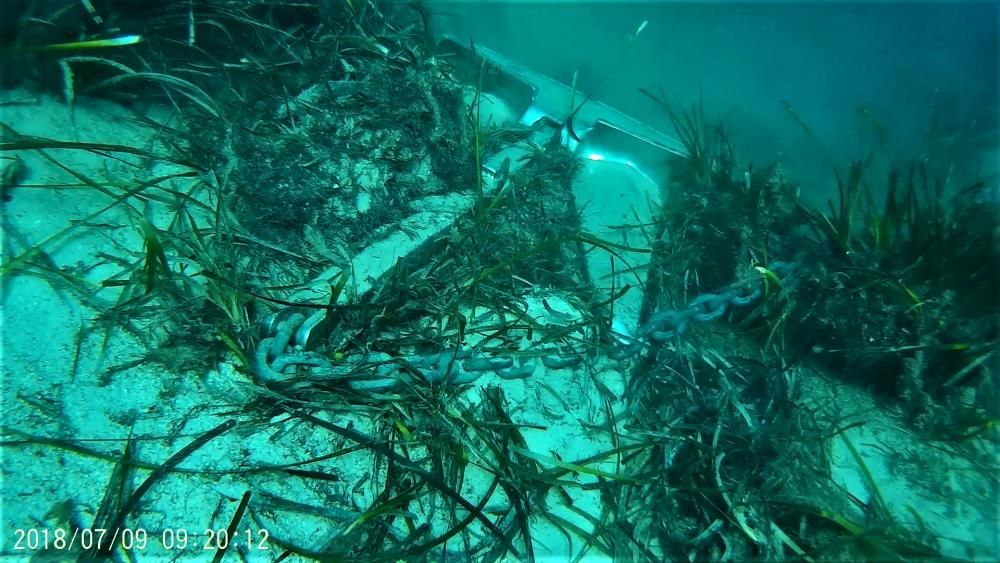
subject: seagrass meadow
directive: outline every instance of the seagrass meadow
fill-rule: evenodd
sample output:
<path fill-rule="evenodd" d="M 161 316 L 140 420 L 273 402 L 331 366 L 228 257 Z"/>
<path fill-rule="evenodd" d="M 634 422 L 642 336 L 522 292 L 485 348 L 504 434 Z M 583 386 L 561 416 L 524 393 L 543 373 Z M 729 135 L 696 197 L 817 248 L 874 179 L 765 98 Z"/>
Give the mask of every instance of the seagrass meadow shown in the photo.
<path fill-rule="evenodd" d="M 459 4 L 368 0 L 235 0 L 205 1 L 23 0 L 5 5 L 0 38 L 0 185 L 3 197 L 0 548 L 4 561 L 501 561 L 994 560 L 1000 556 L 998 490 L 1000 292 L 1000 170 L 982 164 L 998 154 L 997 111 L 971 117 L 972 129 L 945 127 L 954 110 L 943 100 L 915 149 L 867 107 L 828 108 L 857 123 L 857 143 L 848 159 L 792 100 L 772 100 L 785 125 L 823 161 L 826 189 L 794 177 L 795 162 L 749 158 L 755 124 L 650 80 L 635 88 L 643 112 L 619 111 L 601 99 L 608 86 L 625 82 L 614 68 L 549 77 L 454 29 Z M 638 4 L 631 27 L 602 49 L 625 62 L 664 38 Z"/>

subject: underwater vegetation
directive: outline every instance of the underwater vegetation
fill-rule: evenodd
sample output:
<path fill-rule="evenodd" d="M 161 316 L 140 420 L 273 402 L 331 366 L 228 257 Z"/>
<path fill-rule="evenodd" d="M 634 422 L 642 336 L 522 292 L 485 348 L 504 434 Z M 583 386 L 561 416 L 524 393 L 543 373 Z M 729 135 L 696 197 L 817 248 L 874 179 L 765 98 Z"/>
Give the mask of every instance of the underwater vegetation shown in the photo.
<path fill-rule="evenodd" d="M 807 207 L 779 163 L 743 163 L 724 123 L 711 122 L 702 103 L 683 106 L 662 92 L 642 91 L 670 120 L 687 155 L 662 164 L 671 171 L 649 222 L 622 226 L 642 232 L 647 247 L 632 247 L 587 233 L 572 184 L 585 165 L 550 131 L 484 114 L 486 90 L 500 72 L 484 62 L 469 64 L 435 47 L 428 10 L 420 2 L 332 1 L 285 3 L 230 0 L 207 3 L 152 2 L 97 10 L 87 3 L 27 2 L 16 32 L 1 46 L 0 83 L 57 98 L 76 116 L 93 97 L 123 105 L 148 142 L 95 142 L 71 129 L 46 138 L 0 118 L 3 206 L 67 192 L 99 203 L 43 236 L 5 216 L 2 282 L 38 282 L 84 311 L 61 386 L 88 385 L 113 405 L 122 386 L 159 377 L 153 412 L 120 412 L 102 426 L 114 436 L 94 442 L 82 435 L 62 397 L 4 391 L 3 444 L 10 481 L 31 471 L 7 453 L 90 463 L 97 493 L 60 487 L 26 518 L 67 530 L 169 527 L 182 482 L 211 498 L 199 524 L 234 535 L 265 529 L 272 559 L 339 561 L 545 560 L 562 541 L 571 553 L 631 561 L 780 559 L 919 560 L 942 557 L 941 543 L 916 505 L 902 519 L 884 495 L 886 474 L 870 467 L 850 431 L 866 424 L 823 408 L 816 389 L 827 380 L 870 394 L 916 439 L 967 461 L 995 485 L 994 461 L 982 454 L 998 437 L 996 350 L 1000 332 L 998 210 L 987 180 L 954 186 L 949 171 L 963 155 L 936 151 L 933 158 L 893 158 L 887 173 L 875 172 L 876 151 L 830 171 L 839 189 L 826 209 Z M 635 285 L 599 290 L 585 263 L 594 252 L 635 277 Z M 869 496 L 864 500 L 832 479 L 833 446 L 845 450 Z M 624 334 L 614 323 L 618 298 L 638 288 L 644 299 L 638 325 Z M 140 550 L 112 542 L 68 550 L 82 560 L 143 558 Z M 592 445 L 576 457 L 536 446 L 542 431 Z M 207 551 L 216 560 L 252 557 L 249 546 L 220 544 Z M 65 248 L 82 240 L 92 247 L 82 259 L 67 260 Z M 632 268 L 624 253 L 648 253 L 648 265 Z M 101 169 L 83 167 L 79 155 L 100 158 Z M 59 170 L 65 182 L 37 175 L 42 168 Z M 36 102 L 29 98 L 4 99 L 9 108 Z"/>

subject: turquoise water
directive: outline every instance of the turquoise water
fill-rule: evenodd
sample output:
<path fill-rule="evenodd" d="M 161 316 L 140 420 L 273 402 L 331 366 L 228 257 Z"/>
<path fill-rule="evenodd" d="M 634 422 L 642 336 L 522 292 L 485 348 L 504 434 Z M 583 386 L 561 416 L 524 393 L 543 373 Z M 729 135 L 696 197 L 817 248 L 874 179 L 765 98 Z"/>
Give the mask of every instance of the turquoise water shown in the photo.
<path fill-rule="evenodd" d="M 659 89 L 686 103 L 702 96 L 709 115 L 725 115 L 732 123 L 732 135 L 749 159 L 765 163 L 781 155 L 809 198 L 814 191 L 819 202 L 828 195 L 830 162 L 821 151 L 828 151 L 838 166 L 864 155 L 877 142 L 867 119 L 859 119 L 857 108 L 862 105 L 887 132 L 894 148 L 902 153 L 918 149 L 932 123 L 953 142 L 970 144 L 969 150 L 989 150 L 973 158 L 980 174 L 997 175 L 1000 158 L 995 152 L 998 102 L 1000 9 L 995 2 L 706 2 L 440 2 L 440 26 L 464 38 L 470 36 L 570 85 L 577 70 L 583 92 L 600 84 L 599 99 L 666 130 L 670 126 L 660 111 L 638 92 L 638 88 Z M 780 100 L 788 101 L 821 141 L 821 149 L 789 118 Z M 635 41 L 626 40 L 644 20 L 649 23 Z"/>

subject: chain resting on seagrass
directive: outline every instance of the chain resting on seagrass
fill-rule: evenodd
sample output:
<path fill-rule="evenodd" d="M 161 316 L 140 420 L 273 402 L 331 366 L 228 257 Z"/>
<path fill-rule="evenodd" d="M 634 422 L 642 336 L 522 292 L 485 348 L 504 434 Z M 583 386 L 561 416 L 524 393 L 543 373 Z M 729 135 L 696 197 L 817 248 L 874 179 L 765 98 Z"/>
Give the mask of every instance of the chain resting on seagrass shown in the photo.
<path fill-rule="evenodd" d="M 572 369 L 583 363 L 579 353 L 563 353 L 558 350 L 529 351 L 504 355 L 483 354 L 465 345 L 435 353 L 395 357 L 382 351 L 352 357 L 340 364 L 324 355 L 307 349 L 312 329 L 325 319 L 326 309 L 318 309 L 308 317 L 298 311 L 286 310 L 266 318 L 263 329 L 270 334 L 258 343 L 253 361 L 255 377 L 261 384 L 282 386 L 311 381 L 341 381 L 356 391 L 389 391 L 404 382 L 438 385 L 461 385 L 473 383 L 490 371 L 503 379 L 523 379 L 547 370 Z M 774 274 L 786 290 L 794 285 L 797 263 L 775 262 L 761 272 L 768 272 L 756 279 L 736 283 L 717 293 L 705 293 L 697 296 L 680 309 L 664 309 L 654 314 L 631 335 L 615 334 L 619 342 L 608 354 L 609 359 L 620 361 L 635 356 L 645 345 L 679 339 L 692 324 L 718 321 L 731 311 L 758 303 L 763 296 L 767 274 Z"/>

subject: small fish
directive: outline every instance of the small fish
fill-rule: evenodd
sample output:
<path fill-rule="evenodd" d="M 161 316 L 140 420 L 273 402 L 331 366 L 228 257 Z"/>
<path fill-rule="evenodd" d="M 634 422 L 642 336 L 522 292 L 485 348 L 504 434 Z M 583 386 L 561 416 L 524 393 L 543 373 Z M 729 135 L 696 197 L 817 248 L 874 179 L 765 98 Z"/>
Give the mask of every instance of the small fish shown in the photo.
<path fill-rule="evenodd" d="M 628 36 L 628 41 L 632 42 L 636 40 L 640 33 L 646 28 L 648 24 L 648 20 L 643 20 L 635 31 Z"/>
<path fill-rule="evenodd" d="M 886 147 L 889 140 L 889 135 L 887 129 L 876 120 L 869 109 L 863 105 L 859 105 L 857 109 L 860 117 L 864 120 L 868 121 L 877 135 L 878 141 L 880 147 Z"/>
<path fill-rule="evenodd" d="M 963 189 L 958 196 L 963 196 L 969 199 L 975 204 L 995 206 L 1000 205 L 1000 181 L 995 180 L 991 182 L 979 181 Z"/>
<path fill-rule="evenodd" d="M 26 170 L 23 160 L 18 155 L 11 158 L 3 158 L 9 161 L 0 168 L 0 199 L 5 202 L 11 200 L 10 190 L 23 181 Z"/>
<path fill-rule="evenodd" d="M 574 71 L 571 100 L 570 112 L 564 122 L 565 128 L 569 136 L 579 143 L 583 142 L 581 136 L 577 132 L 574 126 L 573 120 L 578 113 L 592 98 L 612 73 L 610 69 L 597 83 L 595 87 L 587 94 L 579 105 L 573 106 L 576 96 L 576 86 L 578 75 Z M 636 30 L 627 36 L 626 41 L 628 48 L 632 45 L 639 35 L 648 25 L 648 20 L 643 20 Z"/>

